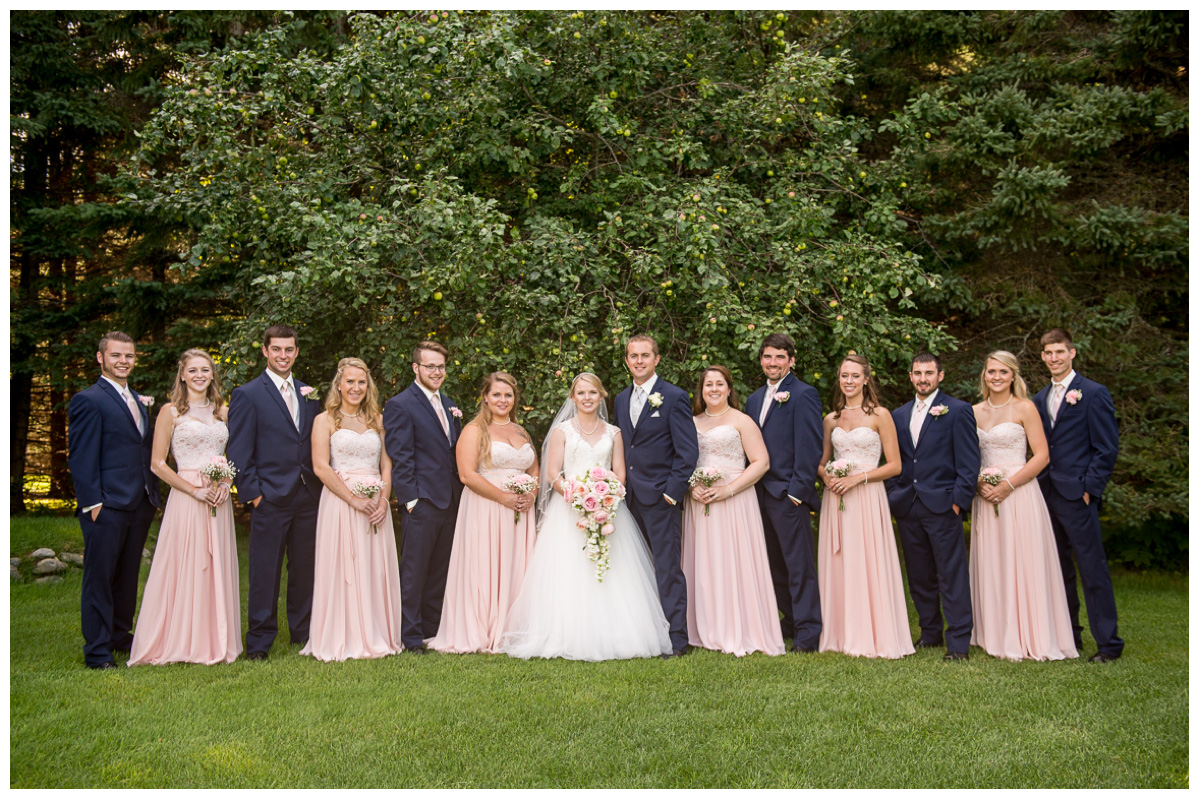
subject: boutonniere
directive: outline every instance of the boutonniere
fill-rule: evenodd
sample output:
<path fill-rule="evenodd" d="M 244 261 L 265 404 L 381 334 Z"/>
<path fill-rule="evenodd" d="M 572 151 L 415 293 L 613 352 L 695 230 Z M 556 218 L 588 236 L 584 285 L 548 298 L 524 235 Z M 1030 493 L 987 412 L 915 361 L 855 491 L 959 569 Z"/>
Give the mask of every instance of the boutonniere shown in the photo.
<path fill-rule="evenodd" d="M 940 417 L 948 412 L 948 407 L 945 405 L 939 405 L 931 408 L 929 412 L 930 415 L 936 417 Z"/>
<path fill-rule="evenodd" d="M 786 391 L 782 392 L 779 392 L 775 394 L 773 399 L 780 405 L 787 402 L 790 398 L 790 392 Z"/>
<path fill-rule="evenodd" d="M 1078 390 L 1070 390 L 1065 396 L 1065 401 L 1070 405 L 1074 405 L 1083 397 L 1082 391 Z"/>
<path fill-rule="evenodd" d="M 144 395 L 139 395 L 138 398 L 141 404 L 147 408 L 152 407 L 155 401 L 153 397 Z"/>
<path fill-rule="evenodd" d="M 663 402 L 663 398 L 661 394 L 656 392 L 648 396 L 648 401 L 650 405 L 654 408 L 659 408 Z"/>
<path fill-rule="evenodd" d="M 451 406 L 449 410 L 450 414 L 457 419 L 461 419 L 463 415 L 460 409 L 455 406 Z"/>
<path fill-rule="evenodd" d="M 311 386 L 303 386 L 298 390 L 304 399 L 319 400 L 319 396 L 316 389 Z"/>

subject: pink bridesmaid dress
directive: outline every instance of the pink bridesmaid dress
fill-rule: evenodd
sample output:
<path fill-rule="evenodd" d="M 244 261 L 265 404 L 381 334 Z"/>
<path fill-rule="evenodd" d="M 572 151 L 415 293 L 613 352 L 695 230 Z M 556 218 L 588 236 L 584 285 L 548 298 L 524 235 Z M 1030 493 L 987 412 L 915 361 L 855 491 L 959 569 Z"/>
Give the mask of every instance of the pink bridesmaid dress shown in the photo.
<path fill-rule="evenodd" d="M 818 582 L 823 623 L 818 650 L 843 652 L 851 655 L 895 659 L 914 653 L 897 548 L 884 482 L 874 482 L 855 487 L 842 496 L 845 508 L 839 511 L 839 497 L 826 488 L 820 518 L 818 552 Z M 835 427 L 832 434 L 834 460 L 843 459 L 855 463 L 855 474 L 878 467 L 883 447 L 878 433 L 866 426 L 847 431 Z"/>
<path fill-rule="evenodd" d="M 708 516 L 704 512 L 705 506 L 689 496 L 683 514 L 682 563 L 687 589 L 687 622 L 690 645 L 743 656 L 752 651 L 781 656 L 785 651 L 768 561 L 763 525 L 755 491 L 751 487 L 728 499 L 710 503 Z M 715 486 L 726 486 L 744 472 L 746 458 L 739 432 L 731 425 L 720 425 L 706 432 L 698 431 L 699 452 L 698 467 L 717 466 L 724 476 Z"/>
<path fill-rule="evenodd" d="M 313 601 L 309 640 L 300 653 L 325 661 L 384 657 L 401 652 L 401 602 L 398 560 L 391 513 L 374 529 L 367 516 L 323 486 L 317 515 Z M 375 430 L 360 432 L 342 428 L 330 436 L 331 466 L 348 486 L 363 480 L 379 480 L 382 440 Z"/>
<path fill-rule="evenodd" d="M 970 642 L 996 657 L 1012 660 L 1058 660 L 1077 657 L 1058 554 L 1047 507 L 1035 480 L 1022 484 L 997 507 L 976 496 L 973 502 L 969 569 L 974 625 Z M 1000 467 L 1010 476 L 1025 466 L 1027 443 L 1024 427 L 1017 423 L 1004 422 L 987 431 L 978 428 L 982 467 Z"/>
<path fill-rule="evenodd" d="M 532 509 L 521 513 L 517 522 L 514 510 L 464 487 L 457 518 L 440 625 L 437 636 L 427 642 L 429 648 L 448 653 L 499 652 L 508 614 L 519 592 L 536 539 L 535 515 Z M 480 469 L 480 475 L 498 487 L 511 477 L 526 471 L 535 462 L 535 451 L 530 443 L 516 449 L 505 442 L 493 441 L 491 447 L 492 467 Z"/>
<path fill-rule="evenodd" d="M 209 505 L 173 488 L 167 501 L 133 639 L 128 666 L 182 662 L 210 664 L 233 662 L 242 651 L 238 561 L 231 502 L 226 502 L 217 507 L 215 517 Z M 172 435 L 171 447 L 180 477 L 197 487 L 207 485 L 199 470 L 215 456 L 224 455 L 229 430 L 221 420 L 208 423 L 186 414 L 178 419 Z"/>

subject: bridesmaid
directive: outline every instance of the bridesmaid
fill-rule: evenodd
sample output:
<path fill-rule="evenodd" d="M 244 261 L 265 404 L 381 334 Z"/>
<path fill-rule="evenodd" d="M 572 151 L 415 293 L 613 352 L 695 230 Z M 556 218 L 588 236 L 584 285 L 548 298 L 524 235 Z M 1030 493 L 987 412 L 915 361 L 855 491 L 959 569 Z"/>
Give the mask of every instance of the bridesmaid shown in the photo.
<path fill-rule="evenodd" d="M 728 368 L 715 364 L 702 373 L 692 403 L 699 444 L 698 468 L 717 467 L 724 473 L 714 486 L 694 485 L 683 514 L 682 563 L 687 585 L 687 626 L 691 645 L 741 656 L 757 651 L 777 656 L 785 653 L 768 561 L 763 524 L 753 486 L 769 469 L 768 453 L 759 428 L 752 419 L 738 409 L 739 403 Z"/>
<path fill-rule="evenodd" d="M 822 466 L 834 458 L 854 463 L 851 474 L 839 478 L 823 473 L 826 486 L 820 518 L 818 576 L 823 624 L 818 650 L 896 659 L 914 653 L 894 532 L 884 482 L 901 471 L 896 429 L 890 412 L 879 404 L 878 391 L 867 360 L 851 352 L 840 365 L 833 410 L 824 420 L 824 445 Z M 881 451 L 887 463 L 879 465 Z"/>
<path fill-rule="evenodd" d="M 970 642 L 998 658 L 1052 660 L 1077 657 L 1056 546 L 1048 511 L 1035 479 L 1050 461 L 1047 441 L 1038 411 L 1029 399 L 1016 357 L 1008 351 L 991 352 L 980 375 L 980 392 L 985 401 L 975 406 L 983 468 L 998 468 L 1005 476 L 995 487 L 980 480 L 972 507 L 972 529 L 969 568 L 974 625 Z M 1026 460 L 1027 444 L 1033 456 Z"/>
<path fill-rule="evenodd" d="M 239 577 L 229 481 L 212 482 L 201 476 L 199 469 L 224 453 L 228 435 L 225 408 L 213 359 L 202 349 L 188 349 L 181 356 L 169 403 L 160 410 L 154 433 L 151 466 L 153 473 L 172 487 L 166 505 L 127 665 L 185 662 L 208 664 L 234 661 L 242 651 Z M 168 466 L 168 450 L 174 453 L 177 471 Z"/>
<path fill-rule="evenodd" d="M 316 524 L 314 586 L 309 638 L 301 653 L 325 661 L 381 657 L 401 652 L 401 602 L 397 550 L 389 506 L 391 462 L 383 448 L 384 433 L 378 392 L 365 362 L 353 357 L 341 359 L 325 402 L 325 411 L 314 419 L 312 433 L 312 468 L 323 484 Z M 380 487 L 374 498 L 353 490 L 355 485 L 372 483 Z"/>
<path fill-rule="evenodd" d="M 464 489 L 458 512 L 440 627 L 437 636 L 428 642 L 429 647 L 446 653 L 499 652 L 507 615 L 518 594 L 535 541 L 534 493 L 518 494 L 502 488 L 505 481 L 522 472 L 532 477 L 535 488 L 538 484 L 537 456 L 528 433 L 511 418 L 520 397 L 515 378 L 506 372 L 492 372 L 484 381 L 477 416 L 464 427 L 456 448 L 458 470 Z"/>

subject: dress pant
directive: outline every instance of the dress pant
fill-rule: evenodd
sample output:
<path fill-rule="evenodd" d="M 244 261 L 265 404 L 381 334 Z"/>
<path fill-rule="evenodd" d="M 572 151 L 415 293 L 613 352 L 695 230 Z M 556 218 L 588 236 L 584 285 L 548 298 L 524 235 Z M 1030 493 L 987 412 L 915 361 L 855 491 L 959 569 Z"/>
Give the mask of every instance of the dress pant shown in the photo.
<path fill-rule="evenodd" d="M 895 518 L 903 549 L 910 594 L 917 611 L 922 641 L 932 644 L 944 643 L 948 652 L 967 654 L 973 625 L 967 552 L 961 514 L 956 514 L 952 508 L 942 513 L 932 512 L 917 495 L 907 513 Z M 945 632 L 943 638 L 943 613 L 945 618 Z"/>
<path fill-rule="evenodd" d="M 758 486 L 758 496 L 763 522 L 769 564 L 778 609 L 782 612 L 781 629 L 784 638 L 793 638 L 793 649 L 815 651 L 819 645 L 822 622 L 810 508 L 804 504 L 797 505 L 788 497 L 776 498 Z"/>
<path fill-rule="evenodd" d="M 1115 597 L 1103 547 L 1099 517 L 1101 501 L 1097 498 L 1086 504 L 1082 499 L 1068 500 L 1048 481 L 1041 484 L 1056 541 L 1076 646 L 1082 648 L 1082 627 L 1079 620 L 1080 605 L 1076 579 L 1076 564 L 1082 582 L 1090 629 L 1100 653 L 1119 658 L 1125 643 L 1118 635 Z"/>
<path fill-rule="evenodd" d="M 250 518 L 248 624 L 246 638 L 246 654 L 268 653 L 278 633 L 278 601 L 284 556 L 286 552 L 288 572 L 287 599 L 287 617 L 291 644 L 307 642 L 312 608 L 315 555 L 315 533 L 318 504 L 302 487 L 291 500 L 274 505 L 264 497 L 252 510 Z"/>
<path fill-rule="evenodd" d="M 91 668 L 113 660 L 113 650 L 130 651 L 132 643 L 132 629 L 137 596 L 139 574 L 143 550 L 156 508 L 145 494 L 136 509 L 122 510 L 102 506 L 94 522 L 89 511 L 80 513 L 80 521 L 85 547 L 85 555 L 81 593 L 81 627 L 85 643 L 84 650 L 85 664 Z"/>
<path fill-rule="evenodd" d="M 682 567 L 682 505 L 669 505 L 665 500 L 647 506 L 638 501 L 634 492 L 630 491 L 625 498 L 630 511 L 650 546 L 662 609 L 669 626 L 669 633 L 673 650 L 677 652 L 686 650 L 689 640 L 687 628 L 687 593 L 686 580 Z"/>
<path fill-rule="evenodd" d="M 452 502 L 447 509 L 438 509 L 427 499 L 420 499 L 411 512 L 401 507 L 400 581 L 402 617 L 401 638 L 404 648 L 411 649 L 422 646 L 426 640 L 435 637 L 439 629 L 458 509 L 459 492 L 455 492 Z"/>

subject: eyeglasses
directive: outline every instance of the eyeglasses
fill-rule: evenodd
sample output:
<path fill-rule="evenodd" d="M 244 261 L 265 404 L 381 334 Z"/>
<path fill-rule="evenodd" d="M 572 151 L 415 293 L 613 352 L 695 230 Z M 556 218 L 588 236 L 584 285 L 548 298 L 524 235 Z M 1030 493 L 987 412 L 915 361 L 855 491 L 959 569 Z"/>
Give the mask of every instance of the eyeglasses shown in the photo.
<path fill-rule="evenodd" d="M 418 364 L 418 366 L 426 370 L 431 373 L 446 373 L 446 365 L 443 364 L 439 365 Z"/>

